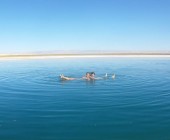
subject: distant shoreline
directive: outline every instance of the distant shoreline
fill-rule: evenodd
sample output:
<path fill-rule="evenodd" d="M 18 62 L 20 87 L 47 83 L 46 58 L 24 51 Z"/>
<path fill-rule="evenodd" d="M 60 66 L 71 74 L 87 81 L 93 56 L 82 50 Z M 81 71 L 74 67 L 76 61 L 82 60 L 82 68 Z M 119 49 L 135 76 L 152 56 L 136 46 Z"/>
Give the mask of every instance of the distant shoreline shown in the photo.
<path fill-rule="evenodd" d="M 170 57 L 170 53 L 90 53 L 82 54 L 84 53 L 79 54 L 77 53 L 71 54 L 71 53 L 66 54 L 62 53 L 64 54 L 0 54 L 0 60 L 5 59 L 37 59 L 54 58 L 86 58 L 103 57 Z"/>

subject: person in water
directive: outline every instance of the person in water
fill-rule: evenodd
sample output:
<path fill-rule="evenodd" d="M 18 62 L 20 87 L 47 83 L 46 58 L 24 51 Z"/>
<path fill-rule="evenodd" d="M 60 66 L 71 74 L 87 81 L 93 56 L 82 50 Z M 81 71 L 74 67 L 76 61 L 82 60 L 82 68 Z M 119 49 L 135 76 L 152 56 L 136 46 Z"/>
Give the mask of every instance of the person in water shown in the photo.
<path fill-rule="evenodd" d="M 86 72 L 86 75 L 81 78 L 83 79 L 90 80 L 90 73 L 88 72 Z"/>
<path fill-rule="evenodd" d="M 60 76 L 61 80 L 78 80 L 82 79 L 89 80 L 94 80 L 107 79 L 108 77 L 107 72 L 104 77 L 95 77 L 95 72 L 87 72 L 86 75 L 81 78 L 75 78 L 67 77 L 62 74 Z M 112 77 L 112 79 L 115 79 L 115 74 L 113 74 Z"/>
<path fill-rule="evenodd" d="M 90 72 L 90 78 L 91 80 L 95 80 L 96 79 L 95 76 L 95 72 Z"/>
<path fill-rule="evenodd" d="M 67 77 L 62 74 L 60 76 L 61 79 L 64 80 L 74 80 L 81 79 L 90 80 L 94 80 L 95 78 L 95 73 L 93 72 L 87 72 L 86 75 L 81 78 L 75 78 Z"/>

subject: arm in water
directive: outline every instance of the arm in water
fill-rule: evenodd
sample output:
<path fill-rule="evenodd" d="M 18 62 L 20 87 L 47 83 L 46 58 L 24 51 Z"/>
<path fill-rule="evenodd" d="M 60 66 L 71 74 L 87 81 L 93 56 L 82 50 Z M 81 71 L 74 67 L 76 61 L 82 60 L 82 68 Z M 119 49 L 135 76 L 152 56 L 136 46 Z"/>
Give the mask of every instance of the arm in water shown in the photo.
<path fill-rule="evenodd" d="M 90 75 L 90 79 L 93 80 L 108 79 L 110 76 L 109 77 L 107 73 L 102 77 L 95 77 L 95 73 L 93 73 Z M 113 79 L 115 79 L 115 74 L 114 74 L 110 77 Z"/>

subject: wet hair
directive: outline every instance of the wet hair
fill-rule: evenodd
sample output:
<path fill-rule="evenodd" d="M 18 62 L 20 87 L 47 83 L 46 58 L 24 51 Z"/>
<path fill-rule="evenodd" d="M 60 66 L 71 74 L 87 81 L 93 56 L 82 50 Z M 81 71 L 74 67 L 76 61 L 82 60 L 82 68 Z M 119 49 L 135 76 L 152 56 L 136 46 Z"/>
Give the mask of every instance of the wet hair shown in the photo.
<path fill-rule="evenodd" d="M 95 76 L 95 72 L 90 72 L 90 75 L 94 74 Z"/>

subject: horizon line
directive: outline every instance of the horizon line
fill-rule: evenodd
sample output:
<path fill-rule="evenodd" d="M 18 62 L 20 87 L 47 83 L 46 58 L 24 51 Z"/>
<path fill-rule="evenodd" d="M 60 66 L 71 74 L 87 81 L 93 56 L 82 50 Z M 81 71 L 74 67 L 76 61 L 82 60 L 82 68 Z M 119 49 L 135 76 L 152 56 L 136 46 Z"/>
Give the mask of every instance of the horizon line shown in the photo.
<path fill-rule="evenodd" d="M 77 58 L 86 57 L 84 58 L 91 57 L 91 58 L 98 57 L 168 57 L 169 59 L 170 55 L 170 52 L 166 53 L 152 53 L 154 52 L 150 53 L 151 52 L 147 53 L 129 53 L 125 52 L 127 53 L 88 53 L 80 54 L 80 53 L 78 54 L 74 53 L 74 54 L 69 53 L 61 54 L 62 53 L 58 54 L 14 54 L 10 55 L 8 54 L 4 55 L 0 54 L 0 59 L 28 59 L 41 58 L 45 59 L 43 58 L 69 58 L 69 57 L 73 58 Z"/>

